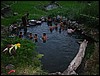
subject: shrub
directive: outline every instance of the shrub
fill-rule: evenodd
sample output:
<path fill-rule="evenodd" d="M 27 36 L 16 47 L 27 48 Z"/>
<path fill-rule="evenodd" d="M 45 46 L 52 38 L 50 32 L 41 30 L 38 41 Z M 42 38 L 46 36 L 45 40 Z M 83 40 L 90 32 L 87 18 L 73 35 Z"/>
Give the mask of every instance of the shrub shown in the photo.
<path fill-rule="evenodd" d="M 12 56 L 9 55 L 9 53 L 6 53 L 6 54 L 1 51 L 1 63 L 5 65 L 5 66 L 9 64 L 13 64 L 15 67 L 16 68 L 21 67 L 32 66 L 32 68 L 35 68 L 43 66 L 42 65 L 40 60 L 39 60 L 43 55 L 42 54 L 38 54 L 35 50 L 36 46 L 35 45 L 32 41 L 25 39 L 21 39 L 17 37 L 13 38 L 6 38 L 2 40 L 2 47 L 4 47 L 8 44 L 13 44 L 20 43 L 21 44 L 20 49 L 19 47 L 16 51 L 16 55 Z"/>

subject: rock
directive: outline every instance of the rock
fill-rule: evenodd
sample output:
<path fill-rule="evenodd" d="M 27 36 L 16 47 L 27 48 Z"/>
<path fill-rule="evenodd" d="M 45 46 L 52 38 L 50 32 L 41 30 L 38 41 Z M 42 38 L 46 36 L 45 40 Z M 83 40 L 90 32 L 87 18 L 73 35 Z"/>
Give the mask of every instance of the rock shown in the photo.
<path fill-rule="evenodd" d="M 1 75 L 7 75 L 5 73 L 1 73 Z"/>
<path fill-rule="evenodd" d="M 5 19 L 4 18 L 1 14 L 1 19 Z"/>
<path fill-rule="evenodd" d="M 14 16 L 18 15 L 18 13 L 16 12 L 14 12 L 13 15 Z"/>
<path fill-rule="evenodd" d="M 56 72 L 55 73 L 51 73 L 48 75 L 61 75 L 61 72 Z"/>
<path fill-rule="evenodd" d="M 66 75 L 79 75 L 75 72 L 76 70 L 79 66 L 80 65 L 85 54 L 85 50 L 87 46 L 88 41 L 84 40 L 80 45 L 79 51 L 75 57 L 71 62 L 67 69 L 61 74 Z"/>
<path fill-rule="evenodd" d="M 51 10 L 59 7 L 55 4 L 50 4 L 44 9 L 49 10 Z"/>
<path fill-rule="evenodd" d="M 15 67 L 13 66 L 15 65 L 9 64 L 4 68 L 9 69 L 11 69 Z"/>

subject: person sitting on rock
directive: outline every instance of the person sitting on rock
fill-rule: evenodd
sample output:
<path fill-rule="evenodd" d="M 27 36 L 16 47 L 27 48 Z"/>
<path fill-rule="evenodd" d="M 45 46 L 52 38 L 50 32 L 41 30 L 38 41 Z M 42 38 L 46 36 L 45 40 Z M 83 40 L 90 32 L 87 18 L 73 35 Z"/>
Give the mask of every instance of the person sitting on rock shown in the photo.
<path fill-rule="evenodd" d="M 42 37 L 43 43 L 45 43 L 47 39 L 46 33 L 43 33 Z"/>
<path fill-rule="evenodd" d="M 18 35 L 18 32 L 17 23 L 13 22 L 13 23 L 9 28 L 10 34 L 13 34 Z"/>
<path fill-rule="evenodd" d="M 63 20 L 62 17 L 63 16 L 57 15 L 56 18 L 58 23 L 59 23 Z"/>
<path fill-rule="evenodd" d="M 62 16 L 60 16 L 60 22 L 62 22 Z"/>
<path fill-rule="evenodd" d="M 10 24 L 9 30 L 10 34 L 13 34 L 13 26 L 14 28 L 13 23 L 11 26 Z"/>
<path fill-rule="evenodd" d="M 60 27 L 63 31 L 64 29 L 64 25 L 62 20 L 60 23 Z"/>

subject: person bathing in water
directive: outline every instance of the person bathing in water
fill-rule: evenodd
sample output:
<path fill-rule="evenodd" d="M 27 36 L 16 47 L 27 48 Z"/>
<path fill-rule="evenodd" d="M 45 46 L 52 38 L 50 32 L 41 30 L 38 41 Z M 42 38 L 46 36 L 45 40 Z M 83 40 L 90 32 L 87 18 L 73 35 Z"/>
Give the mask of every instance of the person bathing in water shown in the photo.
<path fill-rule="evenodd" d="M 76 29 L 72 29 L 71 27 L 68 27 L 67 32 L 71 37 L 72 33 L 74 33 Z"/>
<path fill-rule="evenodd" d="M 29 39 L 33 39 L 32 33 L 29 34 Z"/>
<path fill-rule="evenodd" d="M 59 24 L 61 29 L 64 30 L 64 25 L 62 20 L 60 23 L 61 24 Z"/>
<path fill-rule="evenodd" d="M 48 17 L 47 21 L 47 25 L 50 26 L 52 26 L 52 18 L 50 17 Z"/>
<path fill-rule="evenodd" d="M 47 38 L 46 33 L 43 33 L 42 37 L 43 43 L 46 43 Z"/>
<path fill-rule="evenodd" d="M 19 38 L 22 38 L 23 36 L 22 31 L 21 33 L 20 31 Z"/>
<path fill-rule="evenodd" d="M 50 26 L 49 29 L 52 34 L 53 28 L 53 26 Z"/>
<path fill-rule="evenodd" d="M 36 33 L 34 36 L 34 41 L 37 42 L 38 42 L 38 38 Z"/>
<path fill-rule="evenodd" d="M 55 26 L 55 30 L 58 31 L 58 27 L 56 23 Z"/>

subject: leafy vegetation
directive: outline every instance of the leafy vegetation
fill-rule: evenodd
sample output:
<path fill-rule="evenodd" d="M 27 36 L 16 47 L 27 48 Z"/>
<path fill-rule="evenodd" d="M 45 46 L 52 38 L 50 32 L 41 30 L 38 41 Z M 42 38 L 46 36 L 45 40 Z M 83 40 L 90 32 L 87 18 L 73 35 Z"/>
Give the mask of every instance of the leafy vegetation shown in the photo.
<path fill-rule="evenodd" d="M 98 28 L 99 24 L 99 2 L 97 1 L 91 1 L 91 3 L 86 3 L 85 7 L 83 8 L 85 9 L 81 9 L 79 15 L 77 15 L 76 20 L 77 20 L 82 23 L 83 23 L 88 27 L 94 28 Z"/>
<path fill-rule="evenodd" d="M 67 17 L 67 18 L 79 21 L 81 23 L 85 24 L 85 26 L 87 29 L 88 30 L 92 30 L 89 28 L 98 28 L 99 26 L 99 1 L 90 1 L 90 3 L 89 3 L 86 1 L 57 1 L 57 2 L 60 6 L 60 7 L 55 9 L 49 10 L 48 11 L 44 10 L 44 6 L 48 5 L 51 2 L 49 1 L 17 1 L 15 2 L 17 3 L 11 4 L 15 1 L 2 1 L 1 8 L 7 6 L 4 4 L 11 5 L 10 9 L 11 7 L 12 12 L 16 12 L 19 14 L 15 16 L 12 15 L 8 17 L 2 18 L 1 21 L 1 25 L 8 26 L 9 26 L 14 22 L 21 19 L 22 16 L 27 12 L 29 12 L 29 19 L 38 19 L 42 17 L 43 16 L 47 16 L 51 15 L 53 17 L 59 15 L 61 15 Z M 36 46 L 31 41 L 17 38 L 4 38 L 1 43 L 1 50 L 3 50 L 6 46 L 8 44 L 13 44 L 20 43 L 21 45 L 21 47 L 17 49 L 16 54 L 18 55 L 14 56 L 9 56 L 9 54 L 5 54 L 1 52 L 1 63 L 3 66 L 4 67 L 8 64 L 13 64 L 15 67 L 16 72 L 14 74 L 18 75 L 23 74 L 31 74 L 29 75 L 36 74 L 40 74 L 38 75 L 47 74 L 41 70 L 41 61 L 39 59 L 43 56 L 35 51 Z M 89 59 L 92 55 L 94 51 L 94 44 L 90 44 L 87 48 L 86 53 L 86 59 Z M 7 73 L 7 69 L 6 71 L 3 67 L 2 69 L 2 72 Z M 98 65 L 97 66 L 98 68 Z"/>
<path fill-rule="evenodd" d="M 43 16 L 46 16 L 51 15 L 53 17 L 59 14 L 60 15 L 64 16 L 70 19 L 78 20 L 78 21 L 87 25 L 94 26 L 94 27 L 99 25 L 99 20 L 94 18 L 89 17 L 81 15 L 79 14 L 84 14 L 90 16 L 98 18 L 99 16 L 99 8 L 98 4 L 99 5 L 98 1 L 91 1 L 91 3 L 90 4 L 86 2 L 69 1 L 58 1 L 56 2 L 60 5 L 59 8 L 54 9 L 46 11 L 42 9 L 44 9 L 44 5 L 45 6 L 51 2 L 49 1 L 38 1 L 38 4 L 37 1 L 17 1 L 15 4 L 11 5 L 11 9 L 13 12 L 17 12 L 18 14 L 17 16 L 13 16 L 13 15 L 10 17 L 6 19 L 0 19 L 3 21 L 1 21 L 2 23 L 0 24 L 6 25 L 7 25 L 7 26 L 13 22 L 14 22 L 18 19 L 21 19 L 22 15 L 23 15 L 27 12 L 29 12 L 30 16 L 29 14 L 29 19 L 38 19 Z"/>
<path fill-rule="evenodd" d="M 29 71 L 26 73 L 29 74 L 34 74 L 38 72 L 36 71 L 40 71 L 42 73 L 46 73 L 42 71 L 44 70 L 41 70 L 41 65 L 42 67 L 41 62 L 39 59 L 42 58 L 43 55 L 42 54 L 38 54 L 35 50 L 36 47 L 34 43 L 30 41 L 25 39 L 21 39 L 16 37 L 17 38 L 7 38 L 3 39 L 1 43 L 2 45 L 1 44 L 2 48 L 1 47 L 2 51 L 5 47 L 6 46 L 9 44 L 13 44 L 20 43 L 21 44 L 20 49 L 19 47 L 16 51 L 16 54 L 14 56 L 10 56 L 9 53 L 6 53 L 6 54 L 1 51 L 1 64 L 5 65 L 4 66 L 4 67 L 9 64 L 13 64 L 15 66 L 14 70 L 15 68 L 16 72 L 15 74 L 23 74 L 23 73 L 25 69 Z M 7 73 L 6 69 L 3 69 L 2 67 L 2 71 L 5 71 L 6 75 Z M 31 71 L 32 70 L 28 70 L 29 69 L 28 68 L 33 70 Z M 20 66 L 20 70 L 19 68 Z M 35 70 L 36 69 L 38 70 Z M 22 72 L 19 72 L 20 71 Z"/>
<path fill-rule="evenodd" d="M 92 1 L 92 2 L 87 4 L 85 7 L 85 9 L 82 9 L 84 10 L 80 13 L 88 15 L 95 17 L 99 18 L 97 17 L 99 17 L 99 1 Z M 87 12 L 87 10 L 88 10 L 88 11 Z"/>
<path fill-rule="evenodd" d="M 1 1 L 1 9 L 5 7 L 7 6 L 5 5 L 9 5 L 13 3 L 15 1 Z"/>
<path fill-rule="evenodd" d="M 26 12 L 29 12 L 29 19 L 38 19 L 41 18 L 41 17 L 46 15 L 46 12 L 41 9 L 37 9 L 37 7 L 40 7 L 41 5 L 44 5 L 48 3 L 47 1 L 43 1 L 43 2 L 42 1 L 39 1 L 39 3 L 37 3 L 37 1 L 17 1 L 17 2 L 10 6 L 11 9 L 13 12 L 17 12 L 19 14 L 15 16 L 12 15 L 7 18 L 1 19 L 1 23 L 2 25 L 8 26 L 14 22 L 16 22 L 18 19 L 21 19 L 22 17 Z M 42 4 L 40 5 L 40 4 Z M 19 7 L 20 6 L 20 7 Z"/>
<path fill-rule="evenodd" d="M 79 74 L 82 75 L 99 75 L 99 49 L 97 45 L 97 42 L 96 44 L 92 43 L 93 44 L 89 44 L 87 47 L 85 57 L 86 62 L 85 63 L 84 71 Z"/>

